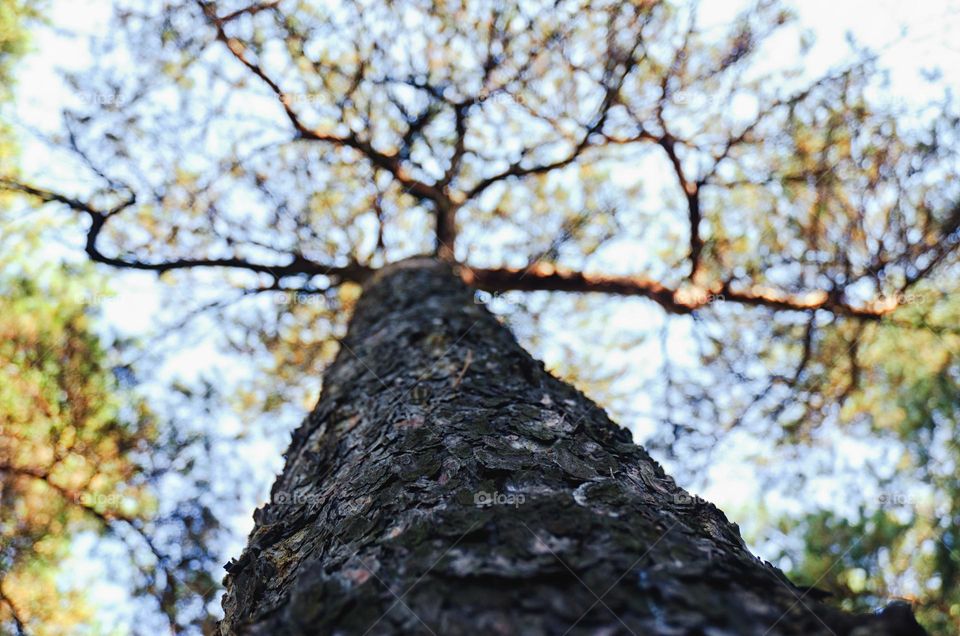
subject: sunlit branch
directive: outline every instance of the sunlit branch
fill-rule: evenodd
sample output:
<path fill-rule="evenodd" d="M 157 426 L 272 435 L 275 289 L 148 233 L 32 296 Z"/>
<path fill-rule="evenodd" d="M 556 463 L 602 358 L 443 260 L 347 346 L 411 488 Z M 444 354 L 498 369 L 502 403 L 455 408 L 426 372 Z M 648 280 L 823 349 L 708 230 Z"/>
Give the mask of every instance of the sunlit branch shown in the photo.
<path fill-rule="evenodd" d="M 642 296 L 654 301 L 669 312 L 683 314 L 690 313 L 690 309 L 675 301 L 673 291 L 654 281 L 638 277 L 595 275 L 558 270 L 549 265 L 541 264 L 530 268 L 522 269 L 501 268 L 495 269 L 463 267 L 460 273 L 465 282 L 480 289 L 496 292 L 515 290 L 526 291 L 535 291 L 594 292 L 628 296 Z"/>
<path fill-rule="evenodd" d="M 803 295 L 787 294 L 774 289 L 755 287 L 744 290 L 732 289 L 729 284 L 718 285 L 716 289 L 671 289 L 658 282 L 636 276 L 613 276 L 560 270 L 543 264 L 531 268 L 521 269 L 502 268 L 496 269 L 462 267 L 461 276 L 467 283 L 488 291 L 500 292 L 513 290 L 528 291 L 558 291 L 584 293 L 603 293 L 616 295 L 645 297 L 655 302 L 668 312 L 675 314 L 690 314 L 715 302 L 728 302 L 777 310 L 808 312 L 814 310 L 823 310 L 836 314 L 864 320 L 877 321 L 890 314 L 897 307 L 887 304 L 857 306 L 824 291 L 814 291 Z"/>

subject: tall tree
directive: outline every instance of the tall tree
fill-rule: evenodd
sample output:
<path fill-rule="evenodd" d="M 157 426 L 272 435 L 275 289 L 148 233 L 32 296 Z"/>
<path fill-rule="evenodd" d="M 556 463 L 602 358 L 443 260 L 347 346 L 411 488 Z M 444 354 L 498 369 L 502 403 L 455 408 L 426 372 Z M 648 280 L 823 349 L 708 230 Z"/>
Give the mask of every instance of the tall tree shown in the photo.
<path fill-rule="evenodd" d="M 187 271 L 216 269 L 248 299 L 266 291 L 314 295 L 323 308 L 308 327 L 327 342 L 339 336 L 359 283 L 366 288 L 319 405 L 295 439 L 272 504 L 261 515 L 245 556 L 232 566 L 224 631 L 260 623 L 263 630 L 339 620 L 354 628 L 400 584 L 412 584 L 413 613 L 442 623 L 460 610 L 473 627 L 555 629 L 570 611 L 545 604 L 559 591 L 579 599 L 608 575 L 631 564 L 633 595 L 615 585 L 610 602 L 629 629 L 760 628 L 789 633 L 913 628 L 898 604 L 881 619 L 841 615 L 813 602 L 749 556 L 732 527 L 708 504 L 691 503 L 583 397 L 546 376 L 439 268 L 402 260 L 429 250 L 471 286 L 490 291 L 590 292 L 644 298 L 671 316 L 694 318 L 701 330 L 702 381 L 681 386 L 685 419 L 668 421 L 676 451 L 694 424 L 708 433 L 763 421 L 778 427 L 777 438 L 802 441 L 827 424 L 863 386 L 864 349 L 876 330 L 949 334 L 951 325 L 937 318 L 956 271 L 960 232 L 956 124 L 949 102 L 916 114 L 876 97 L 882 79 L 870 55 L 817 79 L 759 64 L 759 57 L 792 20 L 779 3 L 762 1 L 718 28 L 700 28 L 695 7 L 673 2 L 446 3 L 118 2 L 115 27 L 90 73 L 71 78 L 86 104 L 66 114 L 63 145 L 93 184 L 86 192 L 64 192 L 49 184 L 4 176 L 2 187 L 74 210 L 86 221 L 84 248 L 94 262 L 184 279 Z M 475 595 L 454 601 L 440 588 L 445 575 L 501 609 L 483 615 Z M 508 607 L 505 591 L 528 574 L 531 606 Z M 513 510 L 462 497 L 472 492 L 525 500 Z M 307 309 L 287 306 L 272 316 L 278 331 Z M 711 397 L 708 378 L 722 372 L 731 391 Z M 388 469 L 382 476 L 355 463 L 369 456 Z M 618 628 L 608 617 L 587 613 L 588 624 Z M 392 612 L 386 620 L 403 630 L 414 619 Z M 646 194 L 651 184 L 670 183 L 660 197 Z M 474 317 L 480 341 L 462 324 Z M 722 612 L 706 593 L 725 599 Z"/>
<path fill-rule="evenodd" d="M 849 616 L 822 605 L 748 552 L 737 530 L 717 508 L 686 493 L 594 403 L 544 370 L 482 306 L 442 262 L 414 258 L 383 268 L 368 282 L 336 361 L 326 375 L 322 400 L 294 437 L 268 506 L 257 511 L 256 526 L 243 557 L 230 564 L 222 634 L 445 633 L 563 634 L 567 633 L 922 634 L 907 606 L 893 605 L 880 615 Z"/>

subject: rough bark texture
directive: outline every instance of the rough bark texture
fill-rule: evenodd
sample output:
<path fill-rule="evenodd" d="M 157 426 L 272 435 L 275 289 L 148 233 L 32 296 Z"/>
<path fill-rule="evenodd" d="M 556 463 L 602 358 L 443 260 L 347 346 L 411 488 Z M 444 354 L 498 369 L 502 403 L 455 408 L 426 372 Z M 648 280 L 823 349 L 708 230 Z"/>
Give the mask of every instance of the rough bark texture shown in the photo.
<path fill-rule="evenodd" d="M 414 258 L 391 266 L 369 280 L 337 359 L 328 372 L 319 404 L 292 438 L 285 469 L 273 487 L 271 503 L 255 513 L 256 525 L 242 558 L 229 564 L 221 633 L 284 634 L 758 634 L 922 634 L 907 607 L 896 603 L 878 615 L 852 616 L 827 607 L 787 581 L 780 571 L 749 554 L 736 527 L 713 505 L 688 495 L 603 410 L 570 386 L 552 377 L 441 263 Z"/>

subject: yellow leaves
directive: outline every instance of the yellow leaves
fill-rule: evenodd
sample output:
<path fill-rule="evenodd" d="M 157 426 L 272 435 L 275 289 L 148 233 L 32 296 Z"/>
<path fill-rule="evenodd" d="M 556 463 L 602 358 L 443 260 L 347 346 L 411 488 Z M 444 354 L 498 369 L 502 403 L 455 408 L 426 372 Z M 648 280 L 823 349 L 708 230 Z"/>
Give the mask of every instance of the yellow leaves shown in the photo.
<path fill-rule="evenodd" d="M 444 50 L 431 42 L 427 46 L 426 56 L 428 63 L 428 67 L 431 72 L 440 71 L 446 67 L 447 63 L 447 57 Z"/>
<path fill-rule="evenodd" d="M 840 414 L 841 421 L 847 423 L 853 423 L 861 419 L 864 414 L 869 414 L 872 421 L 872 425 L 876 430 L 894 432 L 900 428 L 906 416 L 905 410 L 891 402 L 889 397 L 879 385 L 870 385 L 857 392 L 845 402 Z"/>
<path fill-rule="evenodd" d="M 350 49 L 344 51 L 339 54 L 335 61 L 335 65 L 346 68 L 354 68 L 362 62 L 358 53 L 355 49 Z"/>
<path fill-rule="evenodd" d="M 346 195 L 342 192 L 335 190 L 323 190 L 312 195 L 310 201 L 310 207 L 311 211 L 319 213 L 326 213 L 337 208 L 342 203 L 346 200 Z"/>
<path fill-rule="evenodd" d="M 340 286 L 337 292 L 340 300 L 345 309 L 349 310 L 353 307 L 362 294 L 362 288 L 360 285 L 353 283 L 347 283 Z"/>
<path fill-rule="evenodd" d="M 62 548 L 61 544 L 62 542 L 49 535 L 48 535 L 33 544 L 32 549 L 40 556 L 50 558 L 58 554 Z"/>
<path fill-rule="evenodd" d="M 819 145 L 813 135 L 812 131 L 808 129 L 798 131 L 794 139 L 794 143 L 797 154 L 801 157 L 807 157 L 819 151 Z"/>
<path fill-rule="evenodd" d="M 174 167 L 174 183 L 185 188 L 191 188 L 196 185 L 198 179 L 198 175 L 182 167 Z"/>

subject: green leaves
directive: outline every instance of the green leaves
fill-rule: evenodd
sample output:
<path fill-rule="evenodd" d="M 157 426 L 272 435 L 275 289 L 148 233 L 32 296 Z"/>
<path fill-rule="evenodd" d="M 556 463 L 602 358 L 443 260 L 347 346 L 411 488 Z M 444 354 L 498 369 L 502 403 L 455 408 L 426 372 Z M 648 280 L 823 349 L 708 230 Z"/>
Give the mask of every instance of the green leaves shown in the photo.
<path fill-rule="evenodd" d="M 154 506 L 133 455 L 147 450 L 156 437 L 150 420 L 121 421 L 119 391 L 109 366 L 107 355 L 90 322 L 99 289 L 105 294 L 102 279 L 57 265 L 38 266 L 21 261 L 22 274 L 6 274 L 0 281 L 0 495 L 0 559 L 4 594 L 13 605 L 0 606 L 0 619 L 9 621 L 12 606 L 30 630 L 55 625 L 71 630 L 90 617 L 80 590 L 72 590 L 61 601 L 55 576 L 75 534 L 86 529 L 104 533 L 112 520 L 141 520 Z M 30 235 L 17 237 L 12 223 L 4 222 L 5 242 L 18 238 L 30 242 Z M 3 262 L 4 270 L 15 271 L 8 256 Z"/>

